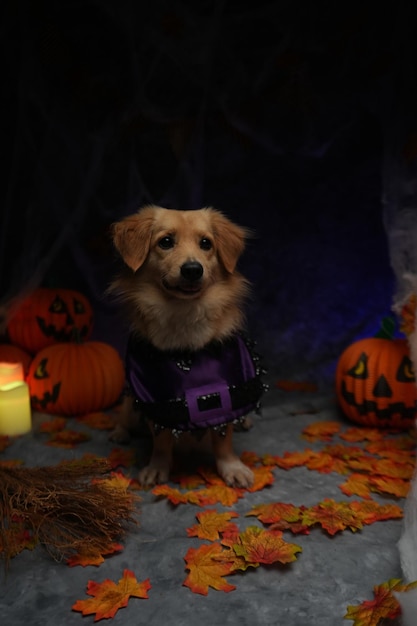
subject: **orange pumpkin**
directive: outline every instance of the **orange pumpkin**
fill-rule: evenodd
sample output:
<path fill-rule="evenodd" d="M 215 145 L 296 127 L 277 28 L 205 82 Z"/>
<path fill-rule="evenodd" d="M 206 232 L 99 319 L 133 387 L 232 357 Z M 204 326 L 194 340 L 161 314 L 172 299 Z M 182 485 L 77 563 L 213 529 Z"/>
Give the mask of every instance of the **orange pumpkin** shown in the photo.
<path fill-rule="evenodd" d="M 24 299 L 10 320 L 7 327 L 8 335 L 12 343 L 33 354 L 45 347 L 56 343 L 71 340 L 74 329 L 78 332 L 79 336 L 84 340 L 88 339 L 91 333 L 93 324 L 93 314 L 90 302 L 84 295 L 77 291 L 68 289 L 37 288 L 31 295 Z"/>
<path fill-rule="evenodd" d="M 13 363 L 22 363 L 23 370 L 26 377 L 32 358 L 32 356 L 22 349 L 17 346 L 10 344 L 0 344 L 0 362 Z"/>
<path fill-rule="evenodd" d="M 117 351 L 111 346 L 105 343 L 97 341 L 82 343 L 62 343 L 49 346 L 40 351 L 34 358 L 29 369 L 27 380 L 29 386 L 32 406 L 34 410 L 60 415 L 80 415 L 104 409 L 115 403 L 119 398 L 124 385 L 125 376 L 123 363 Z"/>
<path fill-rule="evenodd" d="M 413 426 L 417 413 L 417 389 L 414 371 L 410 356 L 407 340 L 402 338 L 388 339 L 375 337 L 359 340 L 348 347 L 341 355 L 336 368 L 336 390 L 338 401 L 345 415 L 354 422 L 373 427 L 387 427 L 407 429 Z"/>

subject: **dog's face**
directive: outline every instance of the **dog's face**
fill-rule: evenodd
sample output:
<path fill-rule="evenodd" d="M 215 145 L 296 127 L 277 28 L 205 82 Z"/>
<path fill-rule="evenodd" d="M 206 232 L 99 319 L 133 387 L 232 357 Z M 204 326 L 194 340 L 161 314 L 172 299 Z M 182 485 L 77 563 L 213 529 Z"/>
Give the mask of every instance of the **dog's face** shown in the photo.
<path fill-rule="evenodd" d="M 181 299 L 196 299 L 202 296 L 209 286 L 226 276 L 234 273 L 237 261 L 243 250 L 247 231 L 233 223 L 219 212 L 211 208 L 189 211 L 172 210 L 154 206 L 148 206 L 131 216 L 127 217 L 113 226 L 113 235 L 114 243 L 126 264 L 135 272 L 140 271 L 170 297 Z"/>

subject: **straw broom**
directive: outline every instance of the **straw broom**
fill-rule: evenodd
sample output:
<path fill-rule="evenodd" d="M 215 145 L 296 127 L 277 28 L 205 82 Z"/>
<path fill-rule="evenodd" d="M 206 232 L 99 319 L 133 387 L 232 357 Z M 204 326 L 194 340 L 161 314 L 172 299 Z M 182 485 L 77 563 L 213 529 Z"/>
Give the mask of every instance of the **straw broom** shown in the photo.
<path fill-rule="evenodd" d="M 93 459 L 76 463 L 66 463 L 51 467 L 29 468 L 12 468 L 0 467 L 0 555 L 8 562 L 10 558 L 20 551 L 18 535 L 13 529 L 17 526 L 30 534 L 32 542 L 42 544 L 55 559 L 60 560 L 75 554 L 96 553 L 106 553 L 113 543 L 122 539 L 131 525 L 137 523 L 135 512 L 138 498 L 119 485 L 107 479 L 111 469 L 106 459 Z"/>

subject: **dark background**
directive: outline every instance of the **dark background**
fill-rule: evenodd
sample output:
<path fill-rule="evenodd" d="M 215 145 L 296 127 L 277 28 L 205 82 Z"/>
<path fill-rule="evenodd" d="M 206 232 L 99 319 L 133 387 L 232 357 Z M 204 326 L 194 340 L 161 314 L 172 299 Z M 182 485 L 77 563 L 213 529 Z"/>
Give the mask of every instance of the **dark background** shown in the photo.
<path fill-rule="evenodd" d="M 248 322 L 268 366 L 279 378 L 331 382 L 338 354 L 354 339 L 376 333 L 381 320 L 404 294 L 403 270 L 414 271 L 414 244 L 406 223 L 415 224 L 414 172 L 417 149 L 415 114 L 415 26 L 407 3 L 345 5 L 329 2 L 194 2 L 84 0 L 55 2 L 22 0 L 2 3 L 1 37 L 3 62 L 3 175 L 0 233 L 0 300 L 4 317 L 15 298 L 36 285 L 76 287 L 90 296 L 96 313 L 95 337 L 122 348 L 126 331 L 116 308 L 103 294 L 115 270 L 115 256 L 108 235 L 109 224 L 149 202 L 187 210 L 211 204 L 256 233 L 241 262 L 241 269 L 254 284 L 254 296 L 248 307 Z M 406 244 L 396 235 L 410 234 Z"/>

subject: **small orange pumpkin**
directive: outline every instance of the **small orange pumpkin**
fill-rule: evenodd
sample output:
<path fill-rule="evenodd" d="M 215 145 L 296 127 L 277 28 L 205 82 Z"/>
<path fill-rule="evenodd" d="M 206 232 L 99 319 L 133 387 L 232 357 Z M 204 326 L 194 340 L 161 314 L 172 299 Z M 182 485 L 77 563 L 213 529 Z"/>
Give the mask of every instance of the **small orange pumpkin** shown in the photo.
<path fill-rule="evenodd" d="M 28 372 L 29 366 L 32 360 L 32 356 L 22 349 L 17 346 L 10 344 L 0 344 L 0 361 L 8 363 L 22 363 L 23 369 L 25 376 L 26 376 Z"/>
<path fill-rule="evenodd" d="M 91 305 L 87 297 L 75 290 L 67 289 L 55 289 L 43 287 L 33 291 L 31 295 L 24 299 L 9 321 L 7 328 L 8 335 L 12 343 L 33 354 L 43 348 L 52 344 L 71 340 L 75 329 L 79 335 L 85 341 L 91 334 L 93 323 L 93 313 Z"/>
<path fill-rule="evenodd" d="M 96 341 L 81 343 L 60 343 L 49 346 L 40 351 L 34 358 L 30 366 L 27 380 L 29 386 L 32 406 L 34 410 L 60 415 L 81 415 L 107 408 L 116 402 L 119 398 L 123 389 L 125 377 L 124 366 L 118 352 L 111 346 L 105 343 Z"/>
<path fill-rule="evenodd" d="M 360 340 L 352 344 L 340 356 L 336 370 L 336 390 L 338 401 L 345 415 L 354 422 L 373 427 L 387 427 L 405 429 L 411 428 L 417 415 L 417 386 L 407 340 L 402 338 L 387 339 L 374 337 Z"/>

